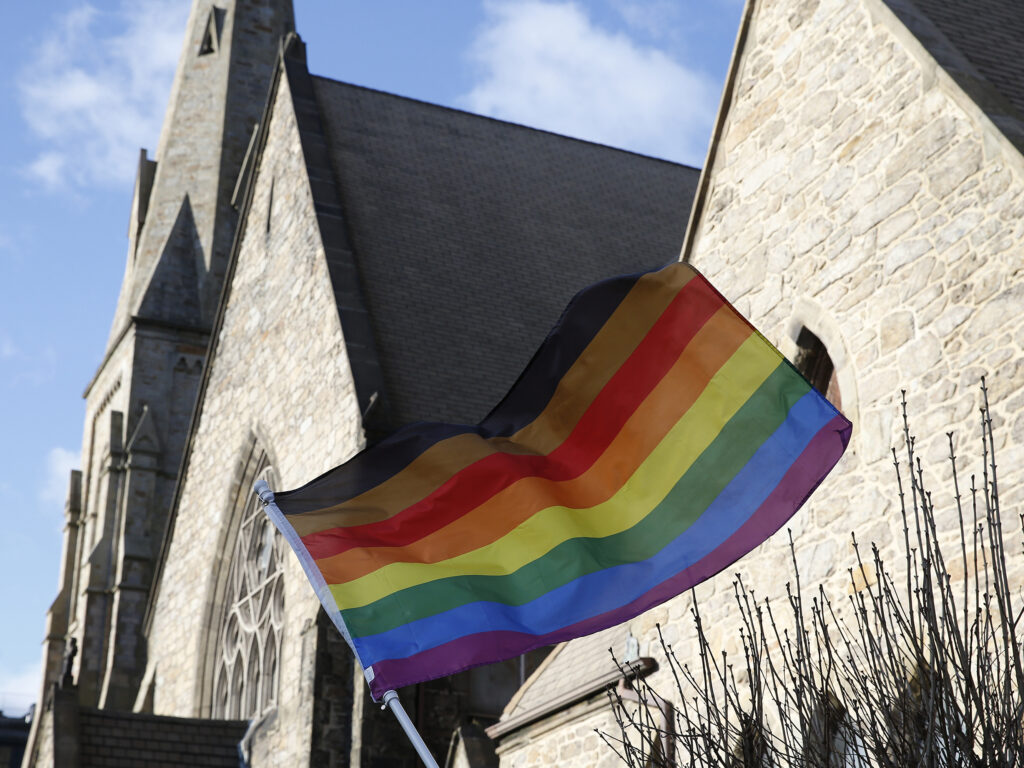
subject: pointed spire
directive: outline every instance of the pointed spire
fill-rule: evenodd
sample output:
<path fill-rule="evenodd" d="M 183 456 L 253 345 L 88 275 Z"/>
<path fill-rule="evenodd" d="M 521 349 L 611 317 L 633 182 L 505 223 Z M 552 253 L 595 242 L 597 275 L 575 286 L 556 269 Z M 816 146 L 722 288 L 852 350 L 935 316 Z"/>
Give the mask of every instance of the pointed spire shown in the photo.
<path fill-rule="evenodd" d="M 185 327 L 196 325 L 201 317 L 200 286 L 204 270 L 204 259 L 187 193 L 136 313 L 141 318 L 166 322 Z"/>
<path fill-rule="evenodd" d="M 230 199 L 253 126 L 259 117 L 276 62 L 281 37 L 295 28 L 292 0 L 194 0 L 155 159 L 141 162 L 130 232 L 130 254 L 109 341 L 112 345 L 128 323 L 150 303 L 152 294 L 164 290 L 153 283 L 165 278 L 164 257 L 180 262 L 171 271 L 180 271 L 181 250 L 171 242 L 180 237 L 181 214 L 187 196 L 201 264 L 195 265 L 197 305 L 178 308 L 176 322 L 183 320 L 181 312 L 192 312 L 188 327 L 208 327 L 212 323 L 227 256 L 234 233 L 235 218 Z"/>
<path fill-rule="evenodd" d="M 78 698 L 88 706 L 127 707 L 135 700 L 144 670 L 143 612 L 152 574 L 151 562 L 166 522 L 166 501 L 171 495 L 199 379 L 197 373 L 214 315 L 237 218 L 230 200 L 254 123 L 259 120 L 278 59 L 280 39 L 294 27 L 292 0 L 194 0 L 159 142 L 152 158 L 141 152 L 130 221 L 127 262 L 106 358 L 86 392 L 88 413 L 111 413 L 110 456 L 85 465 L 84 486 L 83 530 L 76 553 L 68 624 L 80 647 Z M 122 413 L 137 414 L 145 406 L 124 454 Z M 99 421 L 87 420 L 84 444 L 105 444 Z M 161 364 L 180 359 L 189 369 L 186 376 Z"/>

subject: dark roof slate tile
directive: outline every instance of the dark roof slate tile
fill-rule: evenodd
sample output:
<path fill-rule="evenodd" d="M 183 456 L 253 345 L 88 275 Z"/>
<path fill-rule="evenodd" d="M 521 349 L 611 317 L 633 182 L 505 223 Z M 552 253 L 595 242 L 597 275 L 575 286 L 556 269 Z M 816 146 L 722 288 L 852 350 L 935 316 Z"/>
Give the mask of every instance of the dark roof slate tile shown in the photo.
<path fill-rule="evenodd" d="M 507 391 L 570 299 L 582 287 L 612 275 L 654 268 L 678 257 L 699 171 L 685 166 L 314 76 L 312 80 L 380 360 L 391 426 L 423 419 L 475 424 Z"/>
<path fill-rule="evenodd" d="M 237 768 L 239 761 L 238 745 L 246 731 L 248 723 L 244 721 L 181 718 L 82 708 L 79 714 L 79 760 L 83 768 L 126 765 L 167 766 L 191 766 L 195 768 Z"/>
<path fill-rule="evenodd" d="M 973 0 L 956 2 L 951 0 L 912 0 L 918 9 L 924 14 L 996 90 L 1013 105 L 1020 115 L 1024 115 L 1024 4 L 1019 0 Z"/>

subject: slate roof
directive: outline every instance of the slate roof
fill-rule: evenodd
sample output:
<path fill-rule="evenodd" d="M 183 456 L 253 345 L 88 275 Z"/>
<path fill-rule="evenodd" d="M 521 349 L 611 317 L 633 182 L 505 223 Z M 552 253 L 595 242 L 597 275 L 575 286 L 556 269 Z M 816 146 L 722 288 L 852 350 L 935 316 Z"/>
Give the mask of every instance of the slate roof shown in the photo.
<path fill-rule="evenodd" d="M 475 424 L 506 393 L 577 289 L 608 276 L 658 267 L 678 257 L 699 172 L 688 167 L 315 76 L 311 84 L 335 176 L 348 242 L 356 265 L 380 363 L 390 426 L 425 419 Z M 304 145 L 318 127 L 300 116 Z M 331 209 L 334 193 L 329 191 L 318 211 Z"/>
<path fill-rule="evenodd" d="M 875 0 L 886 5 L 936 62 L 1017 149 L 1024 153 L 1024 9 L 1019 0 L 970 0 L 966 2 L 951 2 L 947 0 Z"/>
<path fill-rule="evenodd" d="M 912 0 L 915 5 L 970 62 L 985 79 L 1024 116 L 1024 4 L 1019 0 Z"/>
<path fill-rule="evenodd" d="M 150 768 L 167 768 L 185 766 L 193 768 L 237 768 L 240 764 L 238 746 L 248 727 L 247 721 L 191 719 L 83 708 L 79 713 L 79 764 L 86 768 L 100 768 L 131 765 L 144 765 Z"/>
<path fill-rule="evenodd" d="M 30 722 L 24 717 L 10 718 L 5 716 L 0 709 L 0 768 L 20 768 L 30 729 Z"/>
<path fill-rule="evenodd" d="M 502 715 L 504 721 L 541 708 L 550 702 L 566 695 L 573 689 L 583 687 L 591 680 L 596 680 L 619 670 L 609 649 L 614 652 L 620 661 L 624 657 L 625 639 L 628 633 L 625 627 L 615 626 L 557 646 L 550 659 L 532 675 Z"/>

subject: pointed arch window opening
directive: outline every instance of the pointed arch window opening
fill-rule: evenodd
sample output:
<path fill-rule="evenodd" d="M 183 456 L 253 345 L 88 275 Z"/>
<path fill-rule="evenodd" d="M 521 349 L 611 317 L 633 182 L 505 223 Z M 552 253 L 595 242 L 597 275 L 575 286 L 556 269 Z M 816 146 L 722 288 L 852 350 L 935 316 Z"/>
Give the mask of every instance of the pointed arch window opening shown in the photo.
<path fill-rule="evenodd" d="M 838 409 L 842 408 L 837 372 L 825 345 L 817 336 L 806 327 L 802 327 L 796 342 L 797 350 L 794 365 L 813 387 Z"/>
<path fill-rule="evenodd" d="M 216 53 L 219 48 L 224 19 L 226 13 L 225 9 L 214 6 L 209 13 L 198 53 L 199 56 L 203 56 Z"/>
<path fill-rule="evenodd" d="M 276 704 L 279 680 L 279 656 L 284 608 L 283 565 L 285 561 L 285 542 L 267 518 L 256 496 L 250 493 L 247 497 L 232 545 L 232 555 L 225 589 L 214 673 L 213 714 L 214 718 L 245 719 L 257 717 Z M 273 472 L 264 453 L 256 461 L 257 471 L 246 475 L 243 483 L 246 489 L 259 477 L 274 483 Z"/>

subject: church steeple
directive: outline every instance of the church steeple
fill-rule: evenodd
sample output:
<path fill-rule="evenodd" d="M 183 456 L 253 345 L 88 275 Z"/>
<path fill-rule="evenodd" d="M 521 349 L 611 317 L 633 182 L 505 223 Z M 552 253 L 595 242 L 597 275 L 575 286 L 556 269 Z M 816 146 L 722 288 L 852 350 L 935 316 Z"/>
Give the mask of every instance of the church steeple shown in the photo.
<path fill-rule="evenodd" d="M 69 509 L 77 510 L 67 541 L 66 577 L 48 617 L 43 692 L 59 677 L 61 652 L 73 639 L 78 649 L 73 677 L 81 704 L 129 710 L 135 701 L 145 663 L 144 612 L 206 351 L 237 219 L 232 194 L 255 123 L 260 119 L 284 34 L 294 30 L 293 0 L 194 0 L 159 142 L 154 156 L 141 152 L 129 224 L 127 264 L 106 355 L 86 393 L 86 420 L 83 438 L 82 470 L 69 490 Z"/>
<path fill-rule="evenodd" d="M 188 325 L 206 329 L 211 324 L 237 217 L 230 199 L 252 130 L 260 115 L 281 37 L 295 28 L 292 0 L 194 0 L 162 130 L 154 158 L 150 160 L 143 150 L 133 204 L 126 271 L 112 327 L 108 348 L 114 344 L 133 316 L 181 324 L 182 310 L 174 310 L 172 318 L 153 311 L 154 307 L 170 307 L 178 290 L 184 291 L 183 302 L 198 296 L 198 305 Z M 164 300 L 152 301 L 146 297 L 155 290 Z M 182 257 L 182 248 L 192 248 L 192 259 Z M 194 231 L 182 232 L 183 219 Z"/>

